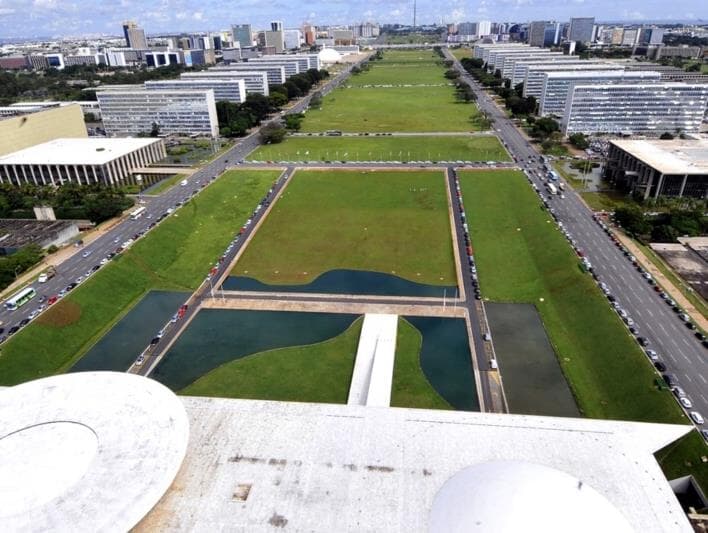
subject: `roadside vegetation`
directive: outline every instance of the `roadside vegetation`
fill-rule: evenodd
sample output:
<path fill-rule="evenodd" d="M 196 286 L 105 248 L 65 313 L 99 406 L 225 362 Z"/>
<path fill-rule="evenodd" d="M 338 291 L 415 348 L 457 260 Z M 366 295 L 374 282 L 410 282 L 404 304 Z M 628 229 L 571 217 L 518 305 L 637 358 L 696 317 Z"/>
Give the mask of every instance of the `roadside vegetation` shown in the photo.
<path fill-rule="evenodd" d="M 343 333 L 331 339 L 312 345 L 288 347 L 254 354 L 226 363 L 203 376 L 179 392 L 184 395 L 256 399 L 276 401 L 291 401 L 346 404 L 363 320 L 359 318 Z"/>
<path fill-rule="evenodd" d="M 227 173 L 111 262 L 3 344 L 0 359 L 0 385 L 12 385 L 67 370 L 77 360 L 148 291 L 153 289 L 176 290 L 194 290 L 274 181 L 280 174 L 276 171 L 232 171 Z"/>
<path fill-rule="evenodd" d="M 496 136 L 395 136 L 289 137 L 276 146 L 268 145 L 262 146 L 249 155 L 249 160 L 258 161 L 445 161 L 510 161 L 509 156 Z"/>
<path fill-rule="evenodd" d="M 232 271 L 233 275 L 252 277 L 269 284 L 307 284 L 323 273 L 335 269 L 350 269 L 390 273 L 415 282 L 436 285 L 456 284 L 444 175 L 439 171 L 377 171 L 344 170 L 340 171 L 300 171 L 296 173 Z"/>

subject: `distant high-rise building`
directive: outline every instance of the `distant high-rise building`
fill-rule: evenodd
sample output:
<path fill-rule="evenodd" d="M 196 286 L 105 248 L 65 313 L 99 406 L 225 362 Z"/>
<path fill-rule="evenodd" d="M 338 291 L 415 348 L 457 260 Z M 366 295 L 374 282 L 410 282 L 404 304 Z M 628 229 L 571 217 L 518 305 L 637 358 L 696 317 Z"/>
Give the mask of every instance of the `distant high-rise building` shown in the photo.
<path fill-rule="evenodd" d="M 480 21 L 478 22 L 477 35 L 478 37 L 482 37 L 486 36 L 491 35 L 491 21 Z"/>
<path fill-rule="evenodd" d="M 626 28 L 623 33 L 623 37 L 620 45 L 627 46 L 632 46 L 636 45 L 639 35 L 639 30 L 635 28 L 629 29 L 631 28 Z"/>
<path fill-rule="evenodd" d="M 315 27 L 309 24 L 305 24 L 303 27 L 304 40 L 307 45 L 314 45 L 316 37 L 316 32 Z"/>
<path fill-rule="evenodd" d="M 147 49 L 148 47 L 144 30 L 137 25 L 135 21 L 126 21 L 122 25 L 127 47 L 135 49 Z"/>
<path fill-rule="evenodd" d="M 546 21 L 534 21 L 529 24 L 528 35 L 528 44 L 532 46 L 537 46 L 542 47 L 547 46 L 551 46 L 558 43 L 560 29 L 560 25 L 557 23 Z"/>
<path fill-rule="evenodd" d="M 278 31 L 283 31 L 283 22 L 281 21 L 273 21 L 270 23 L 271 27 L 271 31 L 275 32 Z"/>
<path fill-rule="evenodd" d="M 642 28 L 639 33 L 638 44 L 643 44 L 654 45 L 661 44 L 663 41 L 664 29 L 660 28 Z"/>
<path fill-rule="evenodd" d="M 275 48 L 275 53 L 282 53 L 285 47 L 284 42 L 284 36 L 283 31 L 277 30 L 271 31 L 264 31 L 264 47 L 271 47 Z"/>
<path fill-rule="evenodd" d="M 296 29 L 292 29 L 290 30 L 284 30 L 283 34 L 284 44 L 285 49 L 290 50 L 297 49 L 301 46 L 302 36 L 300 30 Z"/>
<path fill-rule="evenodd" d="M 571 41 L 579 41 L 583 43 L 587 43 L 592 41 L 594 21 L 595 22 L 594 17 L 574 17 L 570 19 L 570 23 L 568 35 L 568 39 Z"/>
<path fill-rule="evenodd" d="M 613 28 L 612 33 L 610 44 L 617 45 L 623 44 L 622 43 L 624 35 L 624 28 L 620 27 L 615 27 L 617 28 Z"/>
<path fill-rule="evenodd" d="M 239 43 L 241 48 L 248 48 L 253 46 L 252 28 L 250 24 L 242 24 L 240 25 L 232 25 L 232 30 L 233 40 L 234 44 Z"/>
<path fill-rule="evenodd" d="M 457 24 L 457 35 L 477 35 L 477 22 L 462 22 Z"/>

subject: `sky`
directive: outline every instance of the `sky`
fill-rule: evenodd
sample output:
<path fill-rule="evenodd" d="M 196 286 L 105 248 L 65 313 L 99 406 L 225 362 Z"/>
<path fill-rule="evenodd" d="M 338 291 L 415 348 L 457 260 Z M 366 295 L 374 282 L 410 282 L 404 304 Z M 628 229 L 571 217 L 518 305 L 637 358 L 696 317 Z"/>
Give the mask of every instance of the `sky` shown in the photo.
<path fill-rule="evenodd" d="M 317 24 L 345 24 L 368 20 L 381 23 L 412 23 L 412 1 L 382 0 L 0 0 L 0 38 L 40 36 L 69 36 L 99 34 L 121 34 L 121 21 L 132 18 L 150 34 L 171 32 L 226 29 L 233 23 L 250 23 L 256 28 L 263 28 L 272 20 L 283 20 L 285 27 L 299 27 L 305 20 Z M 500 21 L 522 21 L 545 19 L 565 21 L 571 16 L 595 16 L 597 21 L 687 20 L 708 19 L 708 2 L 703 0 L 511 0 L 417 0 L 418 24 L 485 20 Z"/>

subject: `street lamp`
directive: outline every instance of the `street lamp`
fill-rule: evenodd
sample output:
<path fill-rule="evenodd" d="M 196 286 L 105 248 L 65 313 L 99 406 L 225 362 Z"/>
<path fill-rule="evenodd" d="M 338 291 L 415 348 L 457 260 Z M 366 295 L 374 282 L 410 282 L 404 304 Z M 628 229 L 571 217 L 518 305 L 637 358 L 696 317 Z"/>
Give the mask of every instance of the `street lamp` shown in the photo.
<path fill-rule="evenodd" d="M 136 182 L 138 186 L 138 203 L 141 203 L 141 199 L 142 185 L 143 179 L 142 175 L 138 174 L 135 178 Z"/>

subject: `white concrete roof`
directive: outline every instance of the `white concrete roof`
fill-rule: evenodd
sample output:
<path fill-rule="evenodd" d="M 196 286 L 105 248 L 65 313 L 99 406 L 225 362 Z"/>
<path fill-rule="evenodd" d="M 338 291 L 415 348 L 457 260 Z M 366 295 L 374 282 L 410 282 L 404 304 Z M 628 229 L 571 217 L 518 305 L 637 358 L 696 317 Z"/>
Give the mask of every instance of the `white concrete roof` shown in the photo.
<path fill-rule="evenodd" d="M 465 468 L 494 461 L 520 461 L 553 469 L 552 498 L 567 489 L 553 480 L 569 476 L 590 486 L 613 506 L 636 532 L 693 531 L 651 453 L 687 433 L 692 427 L 593 420 L 339 405 L 273 402 L 182 397 L 190 419 L 190 440 L 185 460 L 172 488 L 136 528 L 140 532 L 179 530 L 194 531 L 426 531 L 435 496 L 452 476 Z M 519 508 L 502 499 L 494 503 L 494 512 L 506 513 Z M 533 488 L 528 469 L 520 469 L 517 476 L 526 489 Z M 513 469 L 504 473 L 505 483 L 513 476 Z M 566 531 L 576 531 L 577 522 L 572 521 Z"/>
<path fill-rule="evenodd" d="M 672 140 L 613 140 L 612 143 L 663 174 L 708 174 L 708 140 L 676 139 Z"/>
<path fill-rule="evenodd" d="M 11 164 L 38 164 L 47 165 L 66 164 L 101 165 L 141 148 L 160 141 L 160 139 L 150 138 L 90 138 L 61 138 L 37 145 L 0 157 L 0 165 Z"/>
<path fill-rule="evenodd" d="M 589 78 L 591 79 L 604 77 L 623 78 L 660 78 L 660 73 L 653 71 L 635 71 L 613 70 L 573 70 L 572 68 L 566 71 L 565 70 L 557 71 L 550 71 L 545 75 L 549 78 L 569 78 L 578 79 Z"/>
<path fill-rule="evenodd" d="M 183 405 L 173 393 L 157 382 L 130 374 L 105 372 L 69 374 L 47 378 L 0 390 L 0 531 L 128 531 L 155 505 L 172 483 L 185 455 L 189 431 L 187 417 Z"/>

